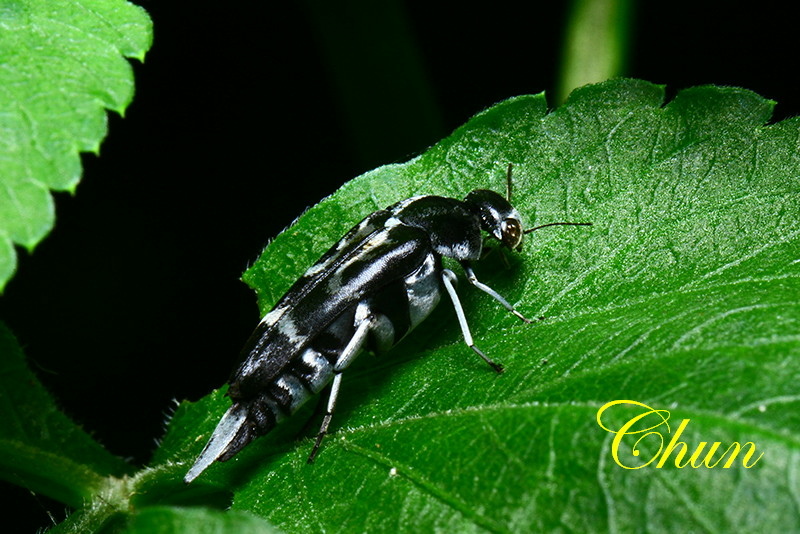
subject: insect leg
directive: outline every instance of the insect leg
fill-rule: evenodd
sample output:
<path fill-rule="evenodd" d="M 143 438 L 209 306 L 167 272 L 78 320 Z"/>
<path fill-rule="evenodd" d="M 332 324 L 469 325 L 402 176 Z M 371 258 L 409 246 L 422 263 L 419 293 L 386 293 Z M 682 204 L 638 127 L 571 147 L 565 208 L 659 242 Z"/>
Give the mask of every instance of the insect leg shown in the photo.
<path fill-rule="evenodd" d="M 442 280 L 447 291 L 453 303 L 461 330 L 466 344 L 495 370 L 499 373 L 503 372 L 503 366 L 493 361 L 485 354 L 481 350 L 475 346 L 467 323 L 466 318 L 455 288 L 455 284 L 457 280 L 455 273 L 448 269 L 442 270 Z"/>
<path fill-rule="evenodd" d="M 532 322 L 524 316 L 517 310 L 505 299 L 493 289 L 478 280 L 469 262 L 463 260 L 462 264 L 469 282 L 477 288 L 491 296 L 513 314 L 528 324 Z"/>
<path fill-rule="evenodd" d="M 309 464 L 313 463 L 323 440 L 328 431 L 328 428 L 331 421 L 341 383 L 342 376 L 342 372 L 337 372 L 334 376 L 328 401 L 326 412 L 316 440 L 311 452 L 306 462 Z"/>
<path fill-rule="evenodd" d="M 355 333 L 343 350 L 334 367 L 334 375 L 326 410 L 316 441 L 306 463 L 313 463 L 323 440 L 327 433 L 335 407 L 341 384 L 343 370 L 347 368 L 359 353 L 374 322 L 374 317 L 370 314 L 367 305 L 360 304 L 356 313 L 356 321 L 357 327 Z"/>

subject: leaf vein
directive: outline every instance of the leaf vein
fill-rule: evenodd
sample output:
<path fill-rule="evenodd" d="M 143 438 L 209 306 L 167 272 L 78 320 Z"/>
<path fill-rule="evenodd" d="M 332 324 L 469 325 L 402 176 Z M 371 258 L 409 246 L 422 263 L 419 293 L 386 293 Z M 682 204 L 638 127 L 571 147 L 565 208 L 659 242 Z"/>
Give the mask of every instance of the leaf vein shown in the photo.
<path fill-rule="evenodd" d="M 359 446 L 347 440 L 342 440 L 342 445 L 347 451 L 361 456 L 387 468 L 396 470 L 397 475 L 402 476 L 425 492 L 472 521 L 477 525 L 491 532 L 509 532 L 504 526 L 488 517 L 476 512 L 473 507 L 449 492 L 441 488 L 412 466 L 400 464 L 382 454 Z"/>

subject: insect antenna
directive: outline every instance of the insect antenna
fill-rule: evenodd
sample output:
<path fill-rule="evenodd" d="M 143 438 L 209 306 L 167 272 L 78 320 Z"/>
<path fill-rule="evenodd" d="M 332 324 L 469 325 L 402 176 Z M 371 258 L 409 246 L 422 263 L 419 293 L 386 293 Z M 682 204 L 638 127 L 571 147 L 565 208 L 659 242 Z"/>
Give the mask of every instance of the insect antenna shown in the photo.
<path fill-rule="evenodd" d="M 584 226 L 590 226 L 593 224 L 590 222 L 582 222 L 578 223 L 574 222 L 553 222 L 555 223 L 550 223 L 538 226 L 524 230 L 522 234 L 527 234 L 540 229 L 547 227 L 561 225 Z"/>

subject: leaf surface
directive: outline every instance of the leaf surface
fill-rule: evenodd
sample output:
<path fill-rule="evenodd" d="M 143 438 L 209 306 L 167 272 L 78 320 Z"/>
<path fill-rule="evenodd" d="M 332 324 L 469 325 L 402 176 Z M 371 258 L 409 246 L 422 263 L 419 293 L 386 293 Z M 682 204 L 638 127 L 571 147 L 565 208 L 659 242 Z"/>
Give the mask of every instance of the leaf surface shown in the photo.
<path fill-rule="evenodd" d="M 387 356 L 363 355 L 346 374 L 332 431 L 315 464 L 305 465 L 312 442 L 293 439 L 311 410 L 302 413 L 225 464 L 214 465 L 186 490 L 231 492 L 234 510 L 251 512 L 289 532 L 327 531 L 580 532 L 627 531 L 794 531 L 799 530 L 800 430 L 800 168 L 798 119 L 767 125 L 774 104 L 743 89 L 700 87 L 683 91 L 665 105 L 663 88 L 636 80 L 617 80 L 576 90 L 564 105 L 549 114 L 543 95 L 512 98 L 482 113 L 421 156 L 405 164 L 382 167 L 353 180 L 304 215 L 271 243 L 244 278 L 256 289 L 263 313 L 341 235 L 368 213 L 413 195 L 436 194 L 460 198 L 476 187 L 503 190 L 506 164 L 514 163 L 515 204 L 531 226 L 557 221 L 591 221 L 594 226 L 549 228 L 531 234 L 521 255 L 509 256 L 509 268 L 496 253 L 477 266 L 477 275 L 529 316 L 545 318 L 531 326 L 519 322 L 488 297 L 463 282 L 460 291 L 477 345 L 507 368 L 498 376 L 464 346 L 453 313 L 445 304 Z M 732 468 L 675 467 L 676 452 L 662 468 L 625 469 L 613 460 L 613 435 L 597 425 L 597 412 L 605 403 L 628 398 L 671 413 L 670 430 L 689 420 L 680 438 L 692 451 L 700 442 L 753 443 L 763 456 L 753 468 L 743 468 L 741 455 Z M 149 490 L 141 489 L 140 503 L 159 500 L 158 481 L 176 485 L 205 443 L 230 401 L 219 391 L 196 403 L 181 405 L 153 462 L 156 472 Z M 637 444 L 640 456 L 632 456 L 633 438 L 618 452 L 624 465 L 642 464 L 658 452 L 658 437 L 652 434 Z M 637 412 L 622 410 L 608 420 L 617 427 Z M 672 435 L 660 426 L 666 444 Z"/>
<path fill-rule="evenodd" d="M 76 507 L 85 503 L 107 488 L 107 477 L 116 478 L 132 471 L 132 467 L 108 452 L 58 409 L 53 400 L 28 368 L 21 350 L 16 340 L 4 324 L 0 323 L 0 442 L 0 477 L 14 483 Z"/>
<path fill-rule="evenodd" d="M 235 532 L 241 534 L 271 534 L 279 531 L 269 526 L 261 519 L 245 512 L 232 512 L 226 513 L 221 511 L 201 508 L 159 507 L 153 507 L 147 508 L 135 516 L 125 530 L 126 534 L 218 534 L 222 532 Z"/>
<path fill-rule="evenodd" d="M 54 222 L 54 206 L 50 191 L 74 191 L 81 173 L 79 152 L 98 152 L 100 143 L 106 133 L 106 108 L 122 114 L 133 96 L 133 79 L 131 67 L 124 57 L 143 58 L 152 41 L 152 24 L 143 9 L 121 0 L 4 0 L 0 5 L 0 291 L 11 276 L 16 266 L 15 243 L 31 250 L 50 231 Z"/>

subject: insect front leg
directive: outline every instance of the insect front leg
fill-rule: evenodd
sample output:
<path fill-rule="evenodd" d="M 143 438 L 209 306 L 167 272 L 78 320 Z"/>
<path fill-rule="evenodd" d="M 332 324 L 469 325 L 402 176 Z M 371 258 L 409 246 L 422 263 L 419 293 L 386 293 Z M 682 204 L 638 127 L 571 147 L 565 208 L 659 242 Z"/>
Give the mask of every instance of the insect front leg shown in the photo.
<path fill-rule="evenodd" d="M 343 350 L 334 367 L 334 376 L 331 387 L 326 410 L 316 441 L 306 462 L 312 464 L 327 433 L 337 401 L 341 383 L 343 370 L 349 366 L 361 350 L 374 323 L 375 319 L 366 304 L 362 303 L 358 305 L 355 317 L 355 333 Z"/>
<path fill-rule="evenodd" d="M 474 286 L 489 295 L 496 300 L 509 311 L 526 323 L 532 323 L 529 319 L 524 316 L 505 299 L 498 293 L 490 287 L 479 281 L 468 261 L 463 261 L 461 262 L 467 276 L 468 281 Z"/>
<path fill-rule="evenodd" d="M 457 280 L 455 273 L 448 269 L 442 270 L 442 281 L 453 303 L 461 330 L 466 344 L 497 372 L 502 373 L 504 369 L 502 365 L 493 361 L 474 344 L 462 306 L 455 288 L 455 284 Z"/>

